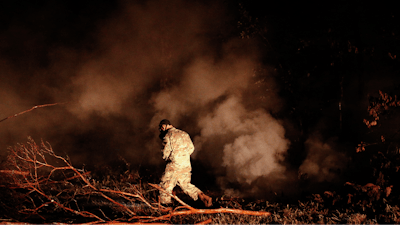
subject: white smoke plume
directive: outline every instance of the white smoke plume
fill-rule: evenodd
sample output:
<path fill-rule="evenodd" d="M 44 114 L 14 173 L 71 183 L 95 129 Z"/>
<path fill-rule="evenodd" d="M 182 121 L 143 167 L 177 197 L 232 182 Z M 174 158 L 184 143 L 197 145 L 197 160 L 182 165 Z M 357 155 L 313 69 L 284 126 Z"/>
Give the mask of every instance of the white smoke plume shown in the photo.
<path fill-rule="evenodd" d="M 257 64 L 256 54 L 248 57 L 239 57 L 226 51 L 227 57 L 215 62 L 211 60 L 198 59 L 191 64 L 185 72 L 181 81 L 176 85 L 168 88 L 153 97 L 154 105 L 158 112 L 153 119 L 153 124 L 164 118 L 170 118 L 176 125 L 191 128 L 187 124 L 180 122 L 187 114 L 194 114 L 200 134 L 194 137 L 196 149 L 193 157 L 201 161 L 218 174 L 220 184 L 223 188 L 232 191 L 224 184 L 231 182 L 249 185 L 259 177 L 266 177 L 272 173 L 283 174 L 275 178 L 284 180 L 285 167 L 281 164 L 284 159 L 284 155 L 290 143 L 285 137 L 285 131 L 282 125 L 268 113 L 267 109 L 262 107 L 247 109 L 245 103 L 254 102 L 262 103 L 262 99 L 252 96 L 246 99 L 244 93 L 254 86 L 255 69 Z"/>
<path fill-rule="evenodd" d="M 207 141 L 207 137 L 229 135 L 234 137 L 233 141 L 224 145 L 223 152 L 223 164 L 226 168 L 228 181 L 233 181 L 241 183 L 246 182 L 249 184 L 259 177 L 268 176 L 271 172 L 275 172 L 283 174 L 286 168 L 280 164 L 283 159 L 283 155 L 286 151 L 288 147 L 289 141 L 285 139 L 285 132 L 283 126 L 275 119 L 271 115 L 260 109 L 256 111 L 247 111 L 237 98 L 232 97 L 219 106 L 215 111 L 199 121 L 199 125 L 202 129 L 200 141 Z"/>
<path fill-rule="evenodd" d="M 253 74 L 252 68 L 256 65 L 250 59 L 244 58 L 225 58 L 220 62 L 214 62 L 210 59 L 197 59 L 185 70 L 182 78 L 178 85 L 170 87 L 155 95 L 153 99 L 155 107 L 162 114 L 156 116 L 157 120 L 164 117 L 168 117 L 174 120 L 187 113 L 193 113 L 197 111 L 201 111 L 201 108 L 223 96 L 237 92 L 247 87 Z"/>
<path fill-rule="evenodd" d="M 340 180 L 343 176 L 342 172 L 345 171 L 348 164 L 348 156 L 342 152 L 338 151 L 333 143 L 335 142 L 331 140 L 326 141 L 322 141 L 318 135 L 314 135 L 308 139 L 305 143 L 307 151 L 307 157 L 299 168 L 299 173 L 303 174 L 309 179 L 315 182 L 330 182 L 334 183 Z"/>
<path fill-rule="evenodd" d="M 87 33 L 86 40 L 76 39 L 77 45 L 73 47 L 57 43 L 50 45 L 43 33 L 52 33 L 59 22 L 51 24 L 53 17 L 63 15 L 51 12 L 46 5 L 38 11 L 32 10 L 22 20 L 10 24 L 10 29 L 0 34 L 14 50 L 12 57 L 0 54 L 1 70 L 4 78 L 0 85 L 0 113 L 3 118 L 36 105 L 57 102 L 70 102 L 64 106 L 38 110 L 20 117 L 0 123 L 0 142 L 3 155 L 7 146 L 26 141 L 27 136 L 48 141 L 52 144 L 54 149 L 68 154 L 74 163 L 105 165 L 120 155 L 136 166 L 163 166 L 158 137 L 158 122 L 165 118 L 170 119 L 176 127 L 188 131 L 195 143 L 196 150 L 192 158 L 207 168 L 207 174 L 217 177 L 221 188 L 246 195 L 252 194 L 256 195 L 264 191 L 264 187 L 274 182 L 273 191 L 293 181 L 283 162 L 291 141 L 286 139 L 282 123 L 271 115 L 271 111 L 277 112 L 281 104 L 272 76 L 261 62 L 262 53 L 254 40 L 240 39 L 240 35 L 232 35 L 236 22 L 225 1 L 210 1 L 156 0 L 154 1 L 122 1 L 104 18 L 91 23 L 94 29 Z M 46 18 L 47 26 L 20 26 L 33 18 Z M 81 24 L 79 20 L 59 33 L 63 34 Z M 36 52 L 25 53 L 28 47 L 35 47 Z M 13 38 L 21 32 L 21 37 Z"/>

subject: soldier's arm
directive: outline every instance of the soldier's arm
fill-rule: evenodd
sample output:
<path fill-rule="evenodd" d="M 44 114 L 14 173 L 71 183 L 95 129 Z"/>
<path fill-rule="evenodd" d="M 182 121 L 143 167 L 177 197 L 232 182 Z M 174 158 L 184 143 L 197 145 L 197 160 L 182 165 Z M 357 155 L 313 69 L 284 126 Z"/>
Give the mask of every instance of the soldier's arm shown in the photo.
<path fill-rule="evenodd" d="M 191 147 L 189 149 L 189 154 L 192 154 L 194 152 L 195 148 L 192 142 L 191 143 Z"/>
<path fill-rule="evenodd" d="M 186 136 L 186 140 L 188 144 L 188 148 L 187 150 L 190 155 L 194 152 L 195 148 L 193 143 L 188 133 Z"/>
<path fill-rule="evenodd" d="M 168 134 L 164 136 L 163 141 L 163 150 L 162 148 L 163 158 L 164 160 L 168 160 L 168 159 L 170 155 L 172 150 L 171 145 L 170 138 L 169 134 Z"/>

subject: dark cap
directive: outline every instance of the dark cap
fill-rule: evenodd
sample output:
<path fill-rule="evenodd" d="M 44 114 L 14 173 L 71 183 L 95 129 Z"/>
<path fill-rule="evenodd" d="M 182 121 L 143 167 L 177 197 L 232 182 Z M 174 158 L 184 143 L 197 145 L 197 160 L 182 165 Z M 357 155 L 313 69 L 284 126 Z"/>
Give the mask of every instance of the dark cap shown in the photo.
<path fill-rule="evenodd" d="M 168 125 L 170 125 L 171 124 L 169 120 L 168 119 L 164 119 L 160 121 L 159 126 L 160 127 L 165 124 Z"/>

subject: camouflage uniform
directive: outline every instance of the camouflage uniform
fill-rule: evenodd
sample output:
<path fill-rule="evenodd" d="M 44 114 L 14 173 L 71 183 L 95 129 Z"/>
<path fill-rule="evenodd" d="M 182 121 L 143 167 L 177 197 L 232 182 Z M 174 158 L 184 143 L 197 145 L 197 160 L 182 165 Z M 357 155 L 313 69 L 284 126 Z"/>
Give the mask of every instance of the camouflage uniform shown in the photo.
<path fill-rule="evenodd" d="M 197 200 L 199 192 L 201 192 L 197 187 L 190 183 L 191 181 L 191 171 L 190 156 L 194 150 L 194 146 L 190 138 L 189 134 L 181 130 L 171 127 L 167 132 L 163 138 L 163 147 L 162 151 L 163 155 L 163 159 L 167 161 L 166 169 L 161 179 L 160 186 L 165 189 L 168 193 L 172 193 L 174 187 L 178 184 L 185 193 L 189 195 L 192 199 Z M 160 202 L 164 204 L 171 203 L 171 197 L 167 194 L 161 191 L 160 192 Z"/>

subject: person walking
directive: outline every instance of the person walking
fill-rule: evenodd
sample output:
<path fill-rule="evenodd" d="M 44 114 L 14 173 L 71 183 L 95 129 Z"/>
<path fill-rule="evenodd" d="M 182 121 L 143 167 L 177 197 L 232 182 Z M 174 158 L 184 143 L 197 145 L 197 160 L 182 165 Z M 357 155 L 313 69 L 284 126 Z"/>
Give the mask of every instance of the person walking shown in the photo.
<path fill-rule="evenodd" d="M 212 198 L 204 194 L 201 190 L 191 183 L 191 169 L 190 156 L 194 151 L 194 146 L 188 133 L 174 127 L 168 119 L 164 119 L 159 122 L 160 139 L 162 139 L 163 148 L 162 149 L 163 158 L 167 163 L 163 176 L 162 176 L 160 185 L 165 191 L 160 191 L 160 203 L 166 205 L 173 203 L 170 195 L 176 185 L 180 186 L 184 193 L 190 196 L 195 202 L 199 197 L 206 207 L 212 206 Z"/>

